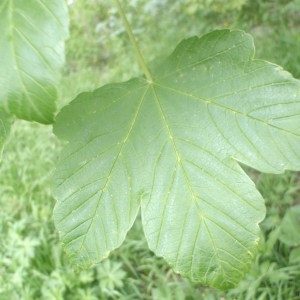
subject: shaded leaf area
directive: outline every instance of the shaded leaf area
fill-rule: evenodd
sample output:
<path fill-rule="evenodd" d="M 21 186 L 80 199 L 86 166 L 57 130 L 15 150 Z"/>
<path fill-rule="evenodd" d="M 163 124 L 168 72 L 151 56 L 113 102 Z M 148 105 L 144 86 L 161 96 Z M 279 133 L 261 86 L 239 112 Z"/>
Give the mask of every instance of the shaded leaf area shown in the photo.
<path fill-rule="evenodd" d="M 89 93 L 83 93 L 60 112 L 53 130 L 59 138 L 69 141 L 62 152 L 55 176 L 55 193 L 57 200 L 54 215 L 65 248 L 74 263 L 80 266 L 87 266 L 100 261 L 121 244 L 141 207 L 143 226 L 150 249 L 167 261 L 175 271 L 193 280 L 209 286 L 225 289 L 235 286 L 248 269 L 257 251 L 259 235 L 259 223 L 265 216 L 264 201 L 252 182 L 237 163 L 241 162 L 263 172 L 281 173 L 286 169 L 300 170 L 300 83 L 277 65 L 254 59 L 254 45 L 251 37 L 241 31 L 218 30 L 199 38 L 195 37 L 182 41 L 168 58 L 152 71 L 153 83 L 140 78 L 123 83 L 108 85 Z"/>
<path fill-rule="evenodd" d="M 19 118 L 42 123 L 52 123 L 56 108 L 57 92 L 56 88 L 60 78 L 60 70 L 64 63 L 64 41 L 68 35 L 68 17 L 66 4 L 64 0 L 42 1 L 3 0 L 0 6 L 0 26 L 1 30 L 0 41 L 0 93 L 1 105 L 5 107 L 7 111 L 15 115 Z"/>

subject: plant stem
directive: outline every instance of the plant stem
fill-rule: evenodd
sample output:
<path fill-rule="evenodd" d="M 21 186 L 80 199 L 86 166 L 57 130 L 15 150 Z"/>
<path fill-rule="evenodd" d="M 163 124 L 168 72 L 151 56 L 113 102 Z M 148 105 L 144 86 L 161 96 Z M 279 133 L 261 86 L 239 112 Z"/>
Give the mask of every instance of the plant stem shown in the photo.
<path fill-rule="evenodd" d="M 128 21 L 124 11 L 120 4 L 119 0 L 115 0 L 116 5 L 118 9 L 120 15 L 122 19 L 126 29 L 126 31 L 129 37 L 133 47 L 136 53 L 136 56 L 141 67 L 147 80 L 149 83 L 153 83 L 153 80 L 150 72 L 141 53 L 140 49 L 135 38 L 130 25 Z"/>

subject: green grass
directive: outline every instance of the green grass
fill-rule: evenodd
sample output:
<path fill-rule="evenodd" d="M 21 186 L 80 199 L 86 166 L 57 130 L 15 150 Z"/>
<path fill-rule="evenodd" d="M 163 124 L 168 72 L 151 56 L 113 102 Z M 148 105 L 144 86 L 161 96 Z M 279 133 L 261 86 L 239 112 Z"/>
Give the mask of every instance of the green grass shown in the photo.
<path fill-rule="evenodd" d="M 271 300 L 300 299 L 300 244 L 291 244 L 282 236 L 285 232 L 300 225 L 292 217 L 291 212 L 295 211 L 300 203 L 300 173 L 287 172 L 281 175 L 268 175 L 249 171 L 266 201 L 267 209 L 267 218 L 261 223 L 262 233 L 259 253 L 250 271 L 235 289 L 225 292 L 216 291 L 191 282 L 175 274 L 161 258 L 157 258 L 149 251 L 141 229 L 141 222 L 139 218 L 122 246 L 112 254 L 108 260 L 90 269 L 75 273 L 64 255 L 59 244 L 58 234 L 53 225 L 52 212 L 55 202 L 51 193 L 51 178 L 61 145 L 52 133 L 51 128 L 18 120 L 12 129 L 12 135 L 3 152 L 3 159 L 0 166 L 0 235 L 0 300 L 38 299 L 59 300 L 129 299 L 228 300 L 238 299 L 245 300 Z M 255 0 L 250 2 L 240 11 L 233 12 L 198 11 L 192 12 L 160 11 L 158 17 L 160 30 L 152 29 L 153 15 L 133 14 L 135 10 L 141 11 L 144 1 L 141 1 L 138 8 L 130 7 L 131 19 L 139 26 L 138 38 L 148 62 L 152 60 L 156 53 L 166 55 L 173 49 L 179 40 L 185 36 L 200 34 L 217 27 L 229 27 L 242 28 L 254 35 L 257 48 L 257 57 L 270 60 L 283 66 L 300 79 L 300 63 L 299 40 L 300 18 L 295 11 L 300 11 L 300 1 L 267 1 Z M 68 65 L 62 85 L 60 107 L 68 102 L 80 91 L 92 89 L 113 80 L 123 80 L 139 73 L 125 35 L 123 31 L 117 31 L 119 24 L 115 23 L 105 27 L 105 18 L 110 17 L 116 22 L 114 11 L 94 9 L 100 1 L 92 0 L 86 8 L 83 1 L 78 0 L 79 10 L 72 12 L 72 27 L 73 39 L 68 42 Z M 168 19 L 172 13 L 178 17 L 174 24 L 174 18 Z M 297 230 L 290 239 L 298 239 Z"/>
<path fill-rule="evenodd" d="M 60 146 L 49 127 L 17 121 L 12 132 L 12 136 L 5 149 L 1 166 L 0 184 L 1 188 L 0 263 L 0 300 L 35 299 L 79 299 L 191 299 L 215 300 L 220 299 L 299 299 L 300 288 L 296 283 L 300 281 L 300 261 L 290 262 L 290 253 L 297 246 L 289 246 L 280 240 L 280 227 L 287 210 L 300 204 L 299 173 L 288 172 L 278 176 L 253 173 L 259 189 L 265 198 L 268 209 L 267 217 L 261 225 L 263 232 L 259 254 L 250 271 L 236 289 L 224 293 L 200 286 L 176 275 L 161 258 L 157 258 L 149 251 L 142 232 L 141 223 L 139 218 L 122 246 L 103 263 L 90 269 L 78 273 L 73 270 L 62 252 L 52 218 L 54 200 L 51 195 L 51 174 L 54 168 Z"/>

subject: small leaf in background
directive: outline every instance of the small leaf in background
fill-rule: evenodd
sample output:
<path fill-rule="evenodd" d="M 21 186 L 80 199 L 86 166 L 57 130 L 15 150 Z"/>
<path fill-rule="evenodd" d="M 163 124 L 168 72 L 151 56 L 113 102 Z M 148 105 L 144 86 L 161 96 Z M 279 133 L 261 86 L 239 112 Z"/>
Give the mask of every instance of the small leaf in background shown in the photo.
<path fill-rule="evenodd" d="M 2 151 L 5 141 L 9 135 L 10 131 L 10 128 L 12 123 L 12 119 L 10 115 L 5 112 L 1 109 L 0 110 L 0 160 L 1 162 L 2 155 Z"/>
<path fill-rule="evenodd" d="M 291 264 L 295 264 L 300 263 L 300 245 L 299 247 L 292 249 L 290 253 L 289 260 L 289 261 Z"/>
<path fill-rule="evenodd" d="M 181 42 L 172 54 L 152 72 L 153 83 L 141 78 L 122 83 L 107 85 L 92 92 L 81 94 L 59 113 L 53 132 L 60 138 L 69 141 L 62 152 L 55 176 L 55 195 L 58 200 L 54 212 L 55 222 L 66 250 L 74 263 L 84 267 L 100 261 L 123 242 L 141 206 L 143 227 L 150 249 L 157 255 L 165 258 L 175 271 L 193 280 L 209 286 L 225 289 L 235 286 L 248 270 L 257 252 L 259 236 L 259 224 L 265 216 L 264 202 L 254 184 L 241 168 L 238 161 L 262 172 L 280 173 L 287 169 L 300 170 L 300 82 L 276 65 L 260 60 L 253 60 L 254 50 L 252 37 L 241 31 L 220 30 L 209 33 L 201 38 L 194 37 Z"/>
<path fill-rule="evenodd" d="M 285 244 L 289 246 L 300 246 L 300 229 L 299 231 L 300 225 L 300 205 L 296 205 L 298 206 L 293 206 L 288 209 L 285 214 L 281 224 L 280 227 L 280 231 L 279 240 Z"/>
<path fill-rule="evenodd" d="M 14 114 L 19 118 L 42 123 L 52 123 L 54 114 L 56 109 L 57 92 L 56 88 L 60 79 L 60 70 L 64 63 L 64 41 L 68 36 L 68 16 L 66 4 L 64 0 L 39 1 L 33 0 L 24 1 L 20 0 L 11 1 L 5 0 L 0 3 L 0 26 L 1 30 L 0 41 L 0 104 L 6 108 L 10 113 Z"/>

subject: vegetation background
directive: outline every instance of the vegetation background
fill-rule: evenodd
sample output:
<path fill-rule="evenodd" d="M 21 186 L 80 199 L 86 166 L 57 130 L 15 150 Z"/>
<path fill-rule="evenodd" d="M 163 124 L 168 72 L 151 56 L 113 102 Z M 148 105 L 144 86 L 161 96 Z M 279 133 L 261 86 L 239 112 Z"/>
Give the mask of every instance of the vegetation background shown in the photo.
<path fill-rule="evenodd" d="M 272 299 L 281 300 L 300 299 L 300 174 L 290 172 L 280 175 L 261 174 L 253 170 L 247 169 L 266 201 L 268 217 L 261 223 L 262 233 L 259 253 L 250 271 L 235 289 L 223 292 L 207 288 L 182 278 L 173 273 L 162 259 L 156 257 L 149 251 L 138 219 L 124 244 L 105 261 L 93 268 L 76 273 L 62 252 L 52 218 L 52 212 L 55 202 L 51 195 L 51 177 L 61 145 L 52 133 L 51 128 L 18 120 L 14 125 L 12 136 L 5 147 L 0 168 L 0 300 L 31 300 L 35 299 L 56 300 L 146 299 L 227 300 L 231 299 L 252 300 Z M 226 27 L 243 29 L 253 35 L 256 46 L 256 57 L 268 60 L 281 65 L 300 80 L 300 0 L 290 0 L 128 0 L 124 6 L 146 60 L 151 64 L 154 59 L 170 54 L 179 41 L 192 35 L 201 35 L 213 29 Z M 71 37 L 67 44 L 67 62 L 61 87 L 59 106 L 63 106 L 84 90 L 89 90 L 112 81 L 122 81 L 140 74 L 132 49 L 113 1 L 89 0 L 69 1 L 71 17 Z"/>

